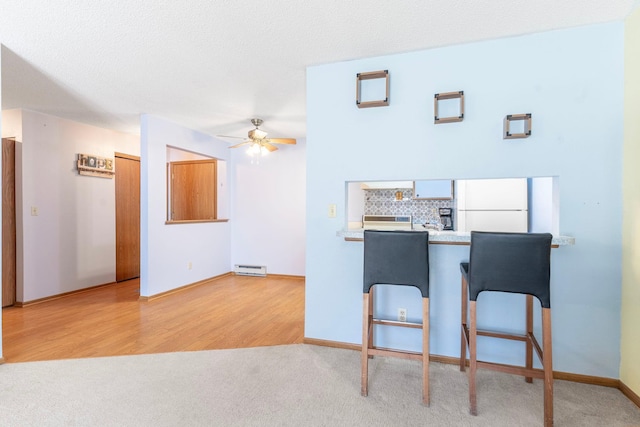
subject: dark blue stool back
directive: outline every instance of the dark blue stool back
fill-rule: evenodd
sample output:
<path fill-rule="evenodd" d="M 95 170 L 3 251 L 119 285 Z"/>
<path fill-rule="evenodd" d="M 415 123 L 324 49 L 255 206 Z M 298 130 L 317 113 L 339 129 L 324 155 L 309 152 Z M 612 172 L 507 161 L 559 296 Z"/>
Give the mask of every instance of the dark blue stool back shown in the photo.
<path fill-rule="evenodd" d="M 540 301 L 543 308 L 550 308 L 550 259 L 552 235 L 547 233 L 502 233 L 476 232 L 472 231 L 469 264 L 461 264 L 462 273 L 466 276 L 469 287 L 469 298 L 474 302 L 481 291 L 497 291 L 535 295 Z"/>
<path fill-rule="evenodd" d="M 368 294 L 371 287 L 376 284 L 384 284 L 414 286 L 420 290 L 423 298 L 429 298 L 429 267 L 428 244 L 428 231 L 384 231 L 364 230 L 364 280 L 363 292 Z"/>

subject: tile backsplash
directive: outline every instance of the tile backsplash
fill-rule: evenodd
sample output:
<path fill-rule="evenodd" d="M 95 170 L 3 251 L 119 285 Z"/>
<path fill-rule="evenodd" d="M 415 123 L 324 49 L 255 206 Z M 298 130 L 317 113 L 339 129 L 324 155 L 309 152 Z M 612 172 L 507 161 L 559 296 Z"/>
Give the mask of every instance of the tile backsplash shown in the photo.
<path fill-rule="evenodd" d="M 412 215 L 412 219 L 413 223 L 422 224 L 428 223 L 435 224 L 439 223 L 438 208 L 455 208 L 456 205 L 455 200 L 437 200 L 413 199 L 413 189 L 365 189 L 365 202 L 364 215 Z M 402 191 L 403 195 L 402 200 L 396 200 L 396 191 Z"/>

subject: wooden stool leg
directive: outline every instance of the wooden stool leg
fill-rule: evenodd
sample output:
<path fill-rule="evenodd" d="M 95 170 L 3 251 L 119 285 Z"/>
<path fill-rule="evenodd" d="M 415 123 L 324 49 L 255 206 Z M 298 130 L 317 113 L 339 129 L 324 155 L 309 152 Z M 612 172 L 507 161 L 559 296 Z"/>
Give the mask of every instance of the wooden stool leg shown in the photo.
<path fill-rule="evenodd" d="M 526 341 L 526 356 L 525 365 L 527 369 L 532 369 L 533 365 L 533 346 L 532 342 L 533 330 L 533 295 L 526 295 L 526 334 L 528 338 Z M 530 377 L 525 377 L 525 381 L 528 383 L 532 383 L 534 378 Z"/>
<path fill-rule="evenodd" d="M 422 331 L 422 341 L 423 343 L 422 348 L 423 382 L 423 402 L 426 406 L 430 406 L 429 379 L 429 361 L 430 357 L 429 338 L 429 328 L 430 324 L 429 319 L 429 298 L 422 298 L 422 314 L 423 318 Z"/>
<path fill-rule="evenodd" d="M 463 372 L 465 371 L 467 347 L 466 336 L 467 314 L 468 316 L 467 309 L 468 311 L 467 304 L 468 299 L 467 290 L 467 283 L 463 275 L 461 279 L 461 336 L 460 359 L 459 363 L 460 365 L 460 371 Z"/>
<path fill-rule="evenodd" d="M 470 413 L 477 416 L 476 382 L 477 360 L 477 340 L 476 309 L 476 301 L 470 301 L 470 319 L 469 342 L 470 365 L 469 374 L 469 395 Z"/>
<path fill-rule="evenodd" d="M 544 423 L 545 427 L 551 427 L 553 424 L 553 380 L 552 357 L 552 345 L 551 322 L 551 312 L 550 308 L 543 308 L 542 311 L 543 337 L 543 355 L 544 385 Z"/>
<path fill-rule="evenodd" d="M 374 328 L 371 322 L 374 314 L 374 307 L 375 293 L 374 288 L 376 287 L 371 287 L 369 291 L 369 304 L 368 308 L 369 318 L 368 317 L 369 322 L 368 337 L 369 335 L 368 342 L 368 348 L 373 348 L 374 338 Z M 368 357 L 371 359 L 374 357 L 372 355 Z"/>
<path fill-rule="evenodd" d="M 370 314 L 369 309 L 370 307 L 369 294 L 364 292 L 363 297 L 362 339 L 361 362 L 361 396 L 368 396 L 368 364 L 369 332 L 371 327 L 370 320 Z"/>

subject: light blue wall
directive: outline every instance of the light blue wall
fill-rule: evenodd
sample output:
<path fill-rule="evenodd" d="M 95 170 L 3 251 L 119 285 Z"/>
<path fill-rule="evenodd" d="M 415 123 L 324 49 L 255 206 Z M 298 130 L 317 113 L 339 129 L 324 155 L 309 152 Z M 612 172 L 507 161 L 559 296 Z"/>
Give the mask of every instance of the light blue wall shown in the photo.
<path fill-rule="evenodd" d="M 615 23 L 311 67 L 307 71 L 307 276 L 305 337 L 359 344 L 361 335 L 362 265 L 362 243 L 346 242 L 335 234 L 346 224 L 346 181 L 529 176 L 559 176 L 560 233 L 576 237 L 576 245 L 552 250 L 552 288 L 554 370 L 617 378 L 620 357 L 621 197 L 623 78 L 623 23 Z M 436 246 L 431 247 L 431 352 L 438 355 L 457 356 L 459 349 L 459 262 L 468 258 L 468 247 Z M 355 73 L 387 69 L 390 73 L 391 89 L 389 107 L 362 109 L 355 108 Z M 464 122 L 433 125 L 433 94 L 464 89 L 466 106 Z M 519 296 L 486 296 L 480 316 L 485 326 L 507 318 L 507 325 L 521 325 L 522 310 L 511 303 Z M 406 306 L 410 318 L 419 311 L 418 290 L 404 288 L 384 293 L 379 310 L 395 317 L 397 308 Z M 519 113 L 533 113 L 533 134 L 528 139 L 502 140 L 503 117 Z M 385 331 L 381 345 L 396 345 L 419 350 L 419 338 L 414 331 Z M 500 355 L 512 344 L 483 345 L 479 355 L 512 362 L 512 357 Z M 338 203 L 338 218 L 328 218 L 327 208 L 330 203 Z"/>
<path fill-rule="evenodd" d="M 141 261 L 140 292 L 142 296 L 151 296 L 219 275 L 227 273 L 231 270 L 230 255 L 230 230 L 229 223 L 223 222 L 215 223 L 165 224 L 167 208 L 166 172 L 167 154 L 167 145 L 224 160 L 229 156 L 228 144 L 207 135 L 150 115 L 143 115 L 141 119 Z M 229 200 L 229 187 L 225 185 L 218 188 L 218 198 Z M 192 270 L 187 269 L 188 262 L 192 262 Z M 228 176 L 222 182 L 228 182 Z"/>

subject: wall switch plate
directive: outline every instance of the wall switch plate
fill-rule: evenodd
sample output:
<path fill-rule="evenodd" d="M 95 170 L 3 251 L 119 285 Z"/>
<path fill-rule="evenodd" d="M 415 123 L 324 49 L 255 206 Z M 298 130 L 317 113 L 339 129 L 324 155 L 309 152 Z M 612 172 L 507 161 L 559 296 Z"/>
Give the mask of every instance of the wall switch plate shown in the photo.
<path fill-rule="evenodd" d="M 407 309 L 403 308 L 398 308 L 398 321 L 402 322 L 406 322 L 407 320 Z"/>
<path fill-rule="evenodd" d="M 192 262 L 188 262 L 187 265 L 188 270 L 191 270 L 192 268 Z"/>
<path fill-rule="evenodd" d="M 39 207 L 32 206 L 31 209 L 31 216 L 38 216 L 39 213 L 38 208 Z"/>
<path fill-rule="evenodd" d="M 330 204 L 328 210 L 328 216 L 331 218 L 335 218 L 337 215 L 337 208 L 336 204 Z"/>

